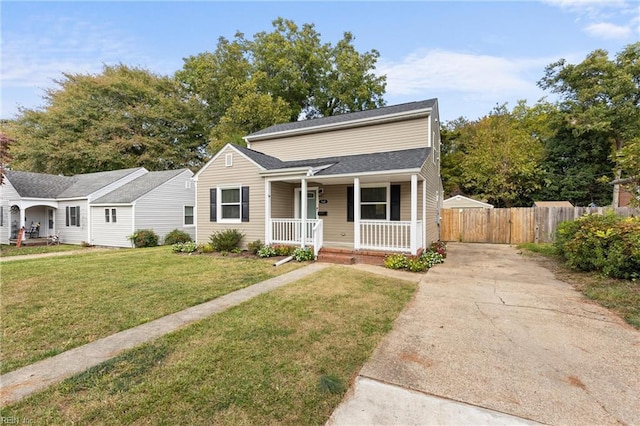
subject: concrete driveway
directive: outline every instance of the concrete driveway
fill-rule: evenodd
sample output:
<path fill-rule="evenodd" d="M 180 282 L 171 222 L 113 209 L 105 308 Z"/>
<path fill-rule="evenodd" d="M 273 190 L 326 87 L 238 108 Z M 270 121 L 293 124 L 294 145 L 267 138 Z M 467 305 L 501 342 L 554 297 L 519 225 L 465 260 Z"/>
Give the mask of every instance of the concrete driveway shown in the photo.
<path fill-rule="evenodd" d="M 349 392 L 328 423 L 332 425 L 371 424 L 517 424 L 538 423 L 558 425 L 640 425 L 640 333 L 606 310 L 589 301 L 567 284 L 556 280 L 552 273 L 518 252 L 514 246 L 498 245 L 450 243 L 446 263 L 435 267 L 424 275 L 415 298 L 397 320 L 392 330 L 360 372 Z"/>

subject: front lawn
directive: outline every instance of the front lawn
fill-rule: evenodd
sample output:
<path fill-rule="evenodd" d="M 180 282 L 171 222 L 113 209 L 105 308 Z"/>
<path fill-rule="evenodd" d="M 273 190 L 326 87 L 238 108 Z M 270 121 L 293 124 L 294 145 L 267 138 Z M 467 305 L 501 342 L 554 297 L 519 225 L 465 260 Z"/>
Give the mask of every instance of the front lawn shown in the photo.
<path fill-rule="evenodd" d="M 393 322 L 417 288 L 417 284 L 333 266 L 295 283 L 273 291 L 125 353 L 43 392 L 2 410 L 3 418 L 34 419 L 43 424 L 169 424 L 176 423 L 199 424 L 274 424 L 297 425 L 324 424 L 343 396 L 351 381 L 385 334 L 391 329 Z"/>
<path fill-rule="evenodd" d="M 2 321 L 2 364 L 0 372 L 4 373 L 98 339 L 217 297 L 298 268 L 301 264 L 294 262 L 275 268 L 269 260 L 215 257 L 204 255 L 185 256 L 172 253 L 167 246 L 147 249 L 128 249 L 91 252 L 60 257 L 22 260 L 2 263 L 2 280 L 0 310 Z"/>
<path fill-rule="evenodd" d="M 0 252 L 2 257 L 24 255 L 40 254 L 47 253 L 71 251 L 82 250 L 87 249 L 77 245 L 70 245 L 66 244 L 43 246 L 36 246 L 22 245 L 21 247 L 6 245 L 0 245 Z"/>

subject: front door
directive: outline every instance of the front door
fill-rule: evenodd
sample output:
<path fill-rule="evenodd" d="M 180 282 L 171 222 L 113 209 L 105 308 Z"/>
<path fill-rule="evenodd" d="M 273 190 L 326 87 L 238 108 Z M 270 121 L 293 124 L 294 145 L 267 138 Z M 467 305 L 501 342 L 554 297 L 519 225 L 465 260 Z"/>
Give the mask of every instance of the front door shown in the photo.
<path fill-rule="evenodd" d="M 312 188 L 307 190 L 307 212 L 306 219 L 317 219 L 317 212 L 318 208 L 317 201 L 317 188 Z M 296 188 L 296 218 L 302 218 L 301 211 L 302 206 L 301 197 L 301 190 Z"/>

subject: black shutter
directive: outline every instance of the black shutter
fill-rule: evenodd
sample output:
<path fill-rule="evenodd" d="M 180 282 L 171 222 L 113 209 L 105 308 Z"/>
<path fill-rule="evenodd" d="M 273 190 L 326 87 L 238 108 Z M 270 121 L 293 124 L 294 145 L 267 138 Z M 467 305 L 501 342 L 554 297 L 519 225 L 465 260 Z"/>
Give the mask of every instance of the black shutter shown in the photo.
<path fill-rule="evenodd" d="M 76 226 L 79 227 L 80 227 L 80 206 L 76 206 Z"/>
<path fill-rule="evenodd" d="M 67 227 L 70 226 L 70 207 L 68 206 L 66 206 L 66 225 Z"/>
<path fill-rule="evenodd" d="M 347 222 L 354 222 L 354 187 L 347 187 Z"/>
<path fill-rule="evenodd" d="M 249 187 L 244 185 L 241 189 L 241 221 L 244 222 L 249 222 Z"/>
<path fill-rule="evenodd" d="M 401 185 L 390 185 L 390 221 L 400 221 L 400 201 Z"/>
<path fill-rule="evenodd" d="M 212 222 L 216 222 L 217 220 L 217 188 L 211 188 L 210 191 L 210 221 Z"/>

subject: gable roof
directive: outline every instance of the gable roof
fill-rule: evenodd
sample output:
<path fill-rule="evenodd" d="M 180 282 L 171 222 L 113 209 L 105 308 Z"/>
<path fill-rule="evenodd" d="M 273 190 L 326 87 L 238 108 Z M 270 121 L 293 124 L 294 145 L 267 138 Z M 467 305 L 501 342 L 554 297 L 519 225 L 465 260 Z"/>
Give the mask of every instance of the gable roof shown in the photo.
<path fill-rule="evenodd" d="M 455 195 L 444 200 L 442 206 L 444 208 L 486 208 L 491 209 L 495 207 L 491 204 L 487 203 L 477 200 L 461 195 Z"/>
<path fill-rule="evenodd" d="M 189 169 L 177 169 L 179 170 L 159 171 L 149 172 L 95 200 L 92 204 L 111 204 L 130 203 L 138 199 L 149 192 L 155 189 L 177 176 L 187 171 L 191 173 Z"/>
<path fill-rule="evenodd" d="M 430 110 L 437 104 L 437 98 L 427 100 L 407 103 L 385 107 L 336 115 L 332 116 L 286 123 L 277 124 L 245 136 L 245 140 L 266 138 L 270 135 L 279 135 L 287 133 L 297 133 L 313 131 L 326 127 L 332 127 L 354 122 L 365 122 L 369 120 L 374 120 L 379 121 L 382 117 L 389 116 L 398 116 Z"/>
<path fill-rule="evenodd" d="M 276 158 L 245 147 L 236 146 L 237 149 L 266 170 L 277 170 L 306 167 L 313 168 L 321 167 L 322 169 L 316 172 L 314 176 L 347 174 L 410 169 L 416 169 L 422 166 L 431 152 L 431 148 L 426 147 L 386 152 L 329 157 L 305 160 L 283 161 Z"/>
<path fill-rule="evenodd" d="M 9 181 L 13 186 L 21 197 L 26 198 L 71 198 L 86 197 L 95 192 L 113 183 L 126 176 L 139 170 L 145 170 L 141 167 L 120 170 L 82 174 L 67 176 L 7 170 L 6 175 Z"/>

